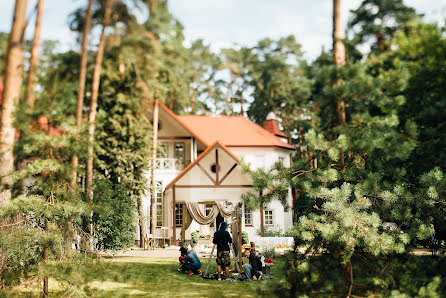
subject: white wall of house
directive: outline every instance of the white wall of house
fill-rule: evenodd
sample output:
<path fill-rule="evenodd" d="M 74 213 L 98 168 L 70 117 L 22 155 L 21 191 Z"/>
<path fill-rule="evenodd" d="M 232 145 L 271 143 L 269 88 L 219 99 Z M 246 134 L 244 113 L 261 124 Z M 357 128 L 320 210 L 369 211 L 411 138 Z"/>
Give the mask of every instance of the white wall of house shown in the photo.
<path fill-rule="evenodd" d="M 237 156 L 250 165 L 252 169 L 262 168 L 266 170 L 273 166 L 278 161 L 282 162 L 285 167 L 291 167 L 291 161 L 290 150 L 274 147 L 259 147 L 255 148 L 251 147 L 231 147 L 230 150 Z M 265 210 L 271 210 L 273 213 L 273 225 L 265 225 L 265 227 L 277 228 L 278 226 L 284 232 L 290 227 L 292 226 L 292 213 L 291 208 L 287 211 L 285 211 L 280 201 L 274 199 Z M 252 211 L 253 221 L 253 226 L 244 226 L 250 237 L 255 235 L 260 227 L 260 210 Z M 292 201 L 291 188 L 288 194 L 287 203 L 290 208 L 292 205 Z"/>
<path fill-rule="evenodd" d="M 165 187 L 178 175 L 184 167 L 195 159 L 200 151 L 204 150 L 205 145 L 198 141 L 178 122 L 164 110 L 160 109 L 160 119 L 159 142 L 165 149 L 165 155 L 158 157 L 161 162 L 163 158 L 168 159 L 175 158 L 175 146 L 180 143 L 184 144 L 184 166 L 179 168 L 169 168 L 161 167 L 155 170 L 155 180 L 161 182 L 163 194 L 163 226 L 170 227 L 167 231 L 156 228 L 156 237 L 172 237 L 173 232 L 171 228 L 174 224 L 173 215 L 173 189 L 169 188 L 165 192 Z M 243 187 L 225 188 L 186 188 L 176 187 L 175 192 L 176 204 L 188 201 L 195 202 L 230 202 L 234 206 L 240 202 L 242 194 L 252 190 L 252 188 Z M 233 154 L 245 162 L 250 164 L 253 169 L 260 168 L 269 169 L 275 162 L 280 161 L 287 167 L 291 165 L 290 150 L 277 147 L 227 147 Z M 196 164 L 181 178 L 175 184 L 180 186 L 195 185 L 213 185 L 212 179 L 216 180 L 216 174 L 209 171 L 215 160 L 215 151 L 200 159 L 200 166 L 207 171 L 208 176 Z M 279 201 L 273 200 L 265 210 L 272 213 L 272 223 L 268 224 L 269 214 L 265 218 L 265 227 L 281 228 L 283 232 L 292 225 L 292 215 L 291 210 L 286 212 Z M 247 232 L 251 239 L 260 228 L 260 210 L 253 210 L 251 214 L 251 225 L 245 225 L 245 215 L 243 211 L 243 230 Z M 251 184 L 250 178 L 243 174 L 238 170 L 230 173 L 221 185 L 247 185 Z M 220 148 L 224 154 L 219 154 L 219 180 L 223 177 L 235 163 L 234 158 Z M 147 227 L 149 227 L 150 203 L 150 194 L 148 190 L 143 199 L 143 206 L 147 221 Z M 186 231 L 186 239 L 191 239 L 191 233 L 197 230 L 201 232 L 207 230 L 194 221 Z M 181 239 L 181 227 L 176 227 L 176 238 Z M 289 191 L 288 200 L 288 205 L 291 206 L 291 191 Z M 139 232 L 137 231 L 135 239 L 139 240 Z M 150 182 L 150 171 L 146 176 Z M 214 228 L 207 232 L 213 233 Z"/>

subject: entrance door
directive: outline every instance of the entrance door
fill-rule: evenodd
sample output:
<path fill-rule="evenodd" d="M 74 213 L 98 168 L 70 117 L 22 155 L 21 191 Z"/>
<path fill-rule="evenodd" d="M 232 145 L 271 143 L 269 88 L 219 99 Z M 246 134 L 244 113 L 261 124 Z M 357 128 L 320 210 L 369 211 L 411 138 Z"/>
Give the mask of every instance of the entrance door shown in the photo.
<path fill-rule="evenodd" d="M 220 224 L 224 221 L 224 217 L 220 214 L 220 211 L 216 218 L 216 229 L 219 229 L 220 228 Z"/>

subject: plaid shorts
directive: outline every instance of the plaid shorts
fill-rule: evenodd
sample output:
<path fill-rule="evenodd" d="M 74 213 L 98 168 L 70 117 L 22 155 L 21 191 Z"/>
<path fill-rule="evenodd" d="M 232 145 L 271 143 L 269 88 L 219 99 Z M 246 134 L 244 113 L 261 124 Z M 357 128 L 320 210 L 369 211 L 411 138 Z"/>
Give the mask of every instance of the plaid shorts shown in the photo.
<path fill-rule="evenodd" d="M 218 265 L 225 268 L 230 266 L 230 252 L 228 251 L 218 251 L 217 254 L 217 260 L 216 258 L 217 265 Z"/>

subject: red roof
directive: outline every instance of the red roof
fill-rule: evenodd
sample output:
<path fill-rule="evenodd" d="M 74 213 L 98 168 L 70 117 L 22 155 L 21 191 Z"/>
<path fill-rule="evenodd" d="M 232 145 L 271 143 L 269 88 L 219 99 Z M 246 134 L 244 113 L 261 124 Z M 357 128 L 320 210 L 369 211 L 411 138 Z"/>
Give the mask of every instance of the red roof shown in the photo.
<path fill-rule="evenodd" d="M 296 148 L 282 141 L 278 137 L 251 121 L 242 116 L 220 116 L 216 117 L 208 116 L 187 116 L 177 116 L 185 126 L 189 127 L 195 135 L 197 135 L 207 143 L 205 144 L 211 144 L 217 141 L 219 141 L 226 146 L 231 147 L 279 147 L 294 150 Z"/>
<path fill-rule="evenodd" d="M 285 138 L 289 138 L 289 136 L 280 130 L 277 120 L 273 119 L 268 119 L 270 120 L 266 120 L 264 128 L 269 132 L 277 136 Z"/>

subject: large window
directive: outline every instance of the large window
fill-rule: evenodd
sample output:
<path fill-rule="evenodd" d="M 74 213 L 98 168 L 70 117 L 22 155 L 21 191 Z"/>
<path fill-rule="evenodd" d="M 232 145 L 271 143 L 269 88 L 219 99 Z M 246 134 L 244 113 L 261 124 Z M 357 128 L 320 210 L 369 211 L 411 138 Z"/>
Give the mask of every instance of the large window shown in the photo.
<path fill-rule="evenodd" d="M 175 157 L 175 158 L 184 162 L 185 158 L 185 143 L 183 142 L 179 143 L 175 143 L 174 147 L 175 153 L 174 151 Z"/>
<path fill-rule="evenodd" d="M 271 210 L 264 210 L 264 213 L 265 225 L 273 225 L 273 211 Z"/>
<path fill-rule="evenodd" d="M 155 183 L 156 185 L 156 212 L 157 210 L 156 217 L 156 225 L 158 226 L 162 226 L 163 224 L 163 195 L 162 182 L 159 181 Z"/>
<path fill-rule="evenodd" d="M 182 227 L 183 221 L 183 205 L 181 202 L 180 204 L 176 204 L 176 213 L 175 218 L 177 228 L 178 227 Z"/>
<path fill-rule="evenodd" d="M 244 211 L 244 220 L 245 226 L 251 226 L 253 225 L 252 216 L 252 212 L 245 204 Z"/>

